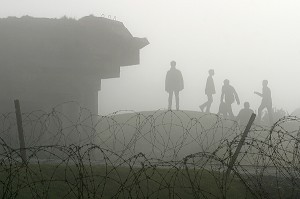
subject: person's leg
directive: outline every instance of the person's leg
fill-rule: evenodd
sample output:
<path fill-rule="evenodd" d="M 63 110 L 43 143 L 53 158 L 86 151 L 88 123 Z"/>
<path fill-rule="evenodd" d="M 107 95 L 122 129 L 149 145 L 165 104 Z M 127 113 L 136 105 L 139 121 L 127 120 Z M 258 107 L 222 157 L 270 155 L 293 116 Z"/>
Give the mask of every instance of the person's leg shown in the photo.
<path fill-rule="evenodd" d="M 229 115 L 230 120 L 231 119 L 234 119 L 234 114 L 233 113 L 231 104 L 228 104 L 227 107 L 227 111 Z"/>
<path fill-rule="evenodd" d="M 268 114 L 269 118 L 269 121 L 270 125 L 273 125 L 273 121 L 274 123 L 273 118 L 273 113 L 272 104 L 268 104 L 267 107 Z"/>
<path fill-rule="evenodd" d="M 168 105 L 168 109 L 171 110 L 172 106 L 172 105 L 173 91 L 171 91 L 169 92 Z"/>
<path fill-rule="evenodd" d="M 219 109 L 217 115 L 222 115 L 220 114 L 224 115 L 224 103 L 222 102 L 220 102 Z"/>
<path fill-rule="evenodd" d="M 262 111 L 264 108 L 265 107 L 264 104 L 261 104 L 258 109 L 258 112 L 257 119 L 260 123 L 261 122 L 261 118 L 262 120 L 261 115 Z"/>
<path fill-rule="evenodd" d="M 210 110 L 207 110 L 210 108 L 208 107 L 210 102 L 210 97 L 213 97 L 211 95 L 207 95 L 207 99 L 208 99 L 206 102 L 199 106 L 202 112 L 204 111 L 204 108 L 206 108 L 206 112 Z"/>
<path fill-rule="evenodd" d="M 203 103 L 203 104 L 199 106 L 200 110 L 203 112 L 207 102 Z"/>
<path fill-rule="evenodd" d="M 207 106 L 207 101 L 205 102 L 201 105 L 199 107 L 203 113 L 205 107 Z"/>
<path fill-rule="evenodd" d="M 228 117 L 228 109 L 226 108 L 223 113 L 223 117 L 227 119 Z"/>
<path fill-rule="evenodd" d="M 210 113 L 210 108 L 213 101 L 213 99 L 212 94 L 209 94 L 208 96 L 207 94 L 208 100 L 206 103 L 206 113 Z"/>
<path fill-rule="evenodd" d="M 229 110 L 229 105 L 226 103 L 222 104 L 224 105 L 224 115 L 223 113 L 224 117 L 224 118 L 228 118 Z"/>
<path fill-rule="evenodd" d="M 176 106 L 176 110 L 179 110 L 179 91 L 175 91 L 174 94 L 175 94 Z"/>

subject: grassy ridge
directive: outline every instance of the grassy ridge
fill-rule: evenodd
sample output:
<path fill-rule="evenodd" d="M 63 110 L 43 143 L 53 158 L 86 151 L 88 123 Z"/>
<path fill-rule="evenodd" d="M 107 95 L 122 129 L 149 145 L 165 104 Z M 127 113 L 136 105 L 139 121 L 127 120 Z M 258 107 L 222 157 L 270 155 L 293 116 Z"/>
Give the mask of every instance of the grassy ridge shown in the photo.
<path fill-rule="evenodd" d="M 16 168 L 9 170 L 12 172 L 1 172 L 1 182 L 2 198 L 20 198 L 24 199 L 35 198 L 186 198 L 222 198 L 222 185 L 221 181 L 222 177 L 219 173 L 205 170 L 199 170 L 187 169 L 147 167 L 135 168 L 117 167 L 119 168 L 100 166 L 79 166 L 74 165 L 70 166 L 48 165 L 28 165 L 30 166 Z M 248 194 L 243 184 L 237 179 L 230 180 L 230 187 L 227 192 L 227 198 L 245 198 Z M 5 195 L 9 189 L 12 195 Z"/>

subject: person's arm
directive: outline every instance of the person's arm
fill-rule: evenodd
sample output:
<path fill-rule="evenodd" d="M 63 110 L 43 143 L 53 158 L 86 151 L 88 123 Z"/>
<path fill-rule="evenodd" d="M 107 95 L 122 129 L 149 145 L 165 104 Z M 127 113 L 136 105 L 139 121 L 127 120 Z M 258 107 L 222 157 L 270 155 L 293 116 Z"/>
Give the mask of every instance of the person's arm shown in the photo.
<path fill-rule="evenodd" d="M 168 77 L 168 72 L 167 72 L 165 80 L 165 91 L 169 92 L 169 88 Z"/>
<path fill-rule="evenodd" d="M 255 91 L 254 94 L 259 95 L 257 96 L 263 97 L 263 94 L 260 93 Z"/>
<path fill-rule="evenodd" d="M 206 95 L 209 91 L 209 78 L 207 78 L 205 89 L 205 93 Z"/>
<path fill-rule="evenodd" d="M 181 90 L 185 89 L 184 88 L 184 82 L 183 77 L 181 71 L 180 74 L 180 78 L 181 86 Z"/>
<path fill-rule="evenodd" d="M 222 89 L 221 100 L 220 100 L 222 104 L 224 97 L 224 88 L 222 86 Z"/>
<path fill-rule="evenodd" d="M 234 95 L 238 105 L 240 104 L 240 101 L 237 93 L 235 89 L 234 90 Z"/>
<path fill-rule="evenodd" d="M 211 84 L 209 77 L 206 79 L 205 90 L 205 94 L 209 93 L 211 85 L 210 82 Z"/>
<path fill-rule="evenodd" d="M 239 122 L 241 117 L 241 112 L 243 111 L 240 111 L 238 115 L 236 117 L 236 121 Z"/>
<path fill-rule="evenodd" d="M 211 78 L 211 82 L 212 90 L 212 94 L 215 94 L 216 92 L 213 78 Z"/>

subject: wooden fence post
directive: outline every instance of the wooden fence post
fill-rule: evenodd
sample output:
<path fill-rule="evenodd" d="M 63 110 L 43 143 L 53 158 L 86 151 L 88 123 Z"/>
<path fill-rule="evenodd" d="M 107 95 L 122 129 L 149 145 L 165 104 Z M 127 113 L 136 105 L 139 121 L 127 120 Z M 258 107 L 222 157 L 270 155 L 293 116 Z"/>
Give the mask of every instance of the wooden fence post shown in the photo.
<path fill-rule="evenodd" d="M 19 100 L 14 100 L 15 110 L 17 122 L 18 130 L 19 139 L 20 149 L 21 156 L 23 164 L 25 164 L 27 163 L 27 159 L 25 147 L 25 141 L 23 131 L 22 118 L 20 106 Z"/>
<path fill-rule="evenodd" d="M 255 119 L 256 115 L 257 114 L 252 113 L 252 114 L 246 127 L 239 143 L 235 152 L 230 161 L 228 168 L 226 172 L 226 180 L 227 180 L 229 176 L 235 162 L 241 149 L 244 144 L 245 138 L 246 138 L 251 127 Z"/>

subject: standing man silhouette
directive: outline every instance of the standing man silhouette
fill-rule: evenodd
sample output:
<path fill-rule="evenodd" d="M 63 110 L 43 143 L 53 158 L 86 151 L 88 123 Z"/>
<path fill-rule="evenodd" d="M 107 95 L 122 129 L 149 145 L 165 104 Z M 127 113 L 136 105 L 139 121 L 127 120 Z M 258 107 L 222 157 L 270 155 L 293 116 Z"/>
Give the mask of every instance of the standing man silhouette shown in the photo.
<path fill-rule="evenodd" d="M 256 92 L 253 93 L 263 98 L 262 99 L 261 104 L 258 109 L 258 120 L 261 121 L 261 114 L 263 109 L 266 108 L 267 108 L 268 113 L 269 117 L 269 122 L 272 126 L 273 122 L 273 115 L 272 102 L 271 91 L 269 87 L 268 86 L 268 80 L 263 80 L 262 83 L 263 88 L 262 89 L 262 93 Z"/>
<path fill-rule="evenodd" d="M 169 93 L 168 104 L 168 108 L 170 111 L 172 107 L 172 103 L 173 93 L 175 94 L 176 106 L 176 110 L 179 110 L 179 92 L 183 90 L 184 88 L 184 84 L 182 74 L 180 70 L 176 69 L 176 62 L 174 61 L 170 61 L 171 69 L 167 72 L 165 82 L 165 90 Z"/>
<path fill-rule="evenodd" d="M 208 99 L 207 102 L 206 102 L 199 106 L 202 112 L 203 112 L 203 111 L 206 106 L 206 113 L 210 113 L 210 108 L 213 101 L 213 94 L 217 93 L 215 92 L 215 88 L 214 83 L 212 76 L 214 75 L 214 70 L 212 69 L 210 69 L 208 73 L 209 73 L 209 75 L 206 82 L 205 94 L 206 94 Z"/>
<path fill-rule="evenodd" d="M 229 84 L 229 80 L 227 79 L 225 79 L 224 82 L 224 84 L 222 88 L 221 101 L 221 106 L 223 102 L 224 103 L 226 115 L 228 114 L 231 119 L 235 118 L 234 117 L 232 110 L 232 106 L 231 108 L 232 102 L 233 104 L 236 99 L 238 106 L 240 103 L 239 98 L 235 89 Z M 224 96 L 225 98 L 225 103 L 224 100 Z"/>

